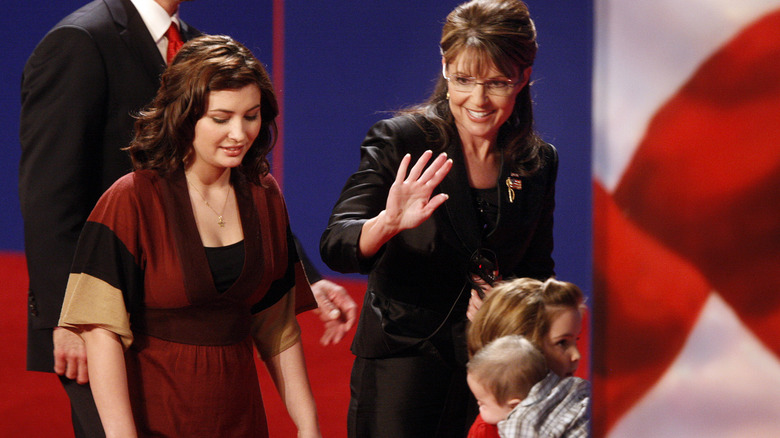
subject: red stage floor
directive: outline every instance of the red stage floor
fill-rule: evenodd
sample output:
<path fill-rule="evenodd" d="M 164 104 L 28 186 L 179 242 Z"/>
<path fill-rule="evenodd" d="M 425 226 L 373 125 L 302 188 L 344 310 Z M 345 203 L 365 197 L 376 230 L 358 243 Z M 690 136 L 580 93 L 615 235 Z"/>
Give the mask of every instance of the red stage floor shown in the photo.
<path fill-rule="evenodd" d="M 0 307 L 3 313 L 0 319 L 0 333 L 2 341 L 0 345 L 0 437 L 49 437 L 53 438 L 73 436 L 70 423 L 70 412 L 67 397 L 54 374 L 25 372 L 26 319 L 26 300 L 27 278 L 24 257 L 19 254 L 0 253 L 0 278 L 3 284 L 0 294 Z M 353 357 L 349 351 L 352 334 L 335 346 L 323 347 L 317 342 L 324 328 L 315 314 L 307 312 L 298 317 L 303 331 L 303 341 L 309 374 L 317 404 L 323 437 L 346 437 L 346 415 L 349 398 L 349 376 Z M 262 363 L 258 360 L 259 375 L 266 408 L 271 437 L 294 437 L 296 433 L 294 427 L 285 410 Z M 363 282 L 338 280 L 348 289 L 355 300 L 361 302 L 365 287 Z"/>
<path fill-rule="evenodd" d="M 39 437 L 56 438 L 73 436 L 70 424 L 70 412 L 67 398 L 55 375 L 25 371 L 27 274 L 24 258 L 21 254 L 0 253 L 0 275 L 3 285 L 0 295 L 0 333 L 2 341 L 0 345 L 0 437 Z M 323 331 L 323 325 L 312 311 L 299 315 L 308 370 L 317 405 L 323 437 L 346 437 L 346 417 L 349 398 L 349 376 L 353 357 L 349 350 L 354 330 L 340 344 L 323 347 L 317 342 Z M 296 431 L 262 363 L 258 360 L 258 370 L 271 437 L 295 437 Z M 365 282 L 339 280 L 348 290 L 358 304 L 362 303 Z M 578 375 L 588 376 L 588 368 L 587 321 L 580 345 L 583 357 Z"/>

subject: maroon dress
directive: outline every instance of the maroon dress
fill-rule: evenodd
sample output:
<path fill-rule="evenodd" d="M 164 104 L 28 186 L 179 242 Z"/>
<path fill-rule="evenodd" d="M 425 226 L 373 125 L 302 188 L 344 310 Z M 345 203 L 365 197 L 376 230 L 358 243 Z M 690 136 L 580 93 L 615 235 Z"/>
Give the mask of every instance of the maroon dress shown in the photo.
<path fill-rule="evenodd" d="M 292 241 L 285 205 L 276 182 L 269 174 L 260 187 L 235 178 L 234 184 L 244 236 L 244 262 L 236 281 L 223 292 L 217 289 L 193 215 L 183 170 L 166 177 L 151 171 L 137 171 L 118 180 L 100 199 L 82 232 L 68 284 L 60 325 L 78 330 L 80 325 L 96 325 L 118 334 L 125 347 L 131 405 L 140 436 L 203 437 L 239 436 L 246 437 L 267 437 L 266 421 L 254 362 L 253 342 L 264 360 L 299 342 L 300 331 L 294 314 L 316 306 Z"/>

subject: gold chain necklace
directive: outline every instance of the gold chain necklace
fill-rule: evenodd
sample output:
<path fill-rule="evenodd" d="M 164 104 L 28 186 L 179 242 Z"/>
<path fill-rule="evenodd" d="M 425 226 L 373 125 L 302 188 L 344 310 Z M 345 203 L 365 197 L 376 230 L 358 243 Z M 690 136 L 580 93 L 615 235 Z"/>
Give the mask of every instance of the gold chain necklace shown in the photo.
<path fill-rule="evenodd" d="M 188 184 L 199 194 L 206 206 L 210 209 L 216 214 L 218 219 L 217 222 L 220 227 L 223 229 L 226 223 L 223 217 L 224 213 L 229 197 L 230 192 L 232 188 L 231 184 L 228 186 L 228 190 L 226 196 L 225 201 L 222 208 L 222 213 L 217 212 L 209 203 L 201 192 L 197 188 L 197 187 L 188 180 Z"/>

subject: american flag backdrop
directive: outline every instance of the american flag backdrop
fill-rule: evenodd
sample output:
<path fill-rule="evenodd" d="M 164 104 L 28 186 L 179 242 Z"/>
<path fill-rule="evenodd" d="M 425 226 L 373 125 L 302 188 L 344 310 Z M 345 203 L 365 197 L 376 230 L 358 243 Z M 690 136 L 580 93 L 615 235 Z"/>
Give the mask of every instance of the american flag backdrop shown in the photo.
<path fill-rule="evenodd" d="M 780 0 L 596 0 L 593 118 L 594 252 L 593 401 L 594 436 L 631 437 L 780 437 Z"/>

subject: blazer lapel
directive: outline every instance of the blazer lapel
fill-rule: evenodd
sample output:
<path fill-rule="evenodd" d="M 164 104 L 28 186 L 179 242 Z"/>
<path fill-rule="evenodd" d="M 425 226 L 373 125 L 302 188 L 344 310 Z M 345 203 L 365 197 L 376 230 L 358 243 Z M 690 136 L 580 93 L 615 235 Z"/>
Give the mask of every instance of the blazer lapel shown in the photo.
<path fill-rule="evenodd" d="M 481 237 L 476 212 L 473 206 L 473 200 L 469 185 L 460 142 L 453 142 L 446 152 L 455 164 L 450 172 L 440 184 L 440 191 L 449 195 L 449 200 L 444 203 L 450 221 L 459 239 L 465 247 L 469 254 L 481 246 Z"/>
<path fill-rule="evenodd" d="M 518 226 L 522 220 L 521 213 L 524 209 L 523 206 L 527 201 L 526 192 L 521 189 L 513 189 L 514 197 L 512 202 L 509 201 L 508 188 L 506 181 L 511 175 L 511 169 L 502 160 L 502 167 L 501 174 L 497 183 L 498 185 L 499 201 L 497 223 L 496 228 L 488 235 L 488 239 L 492 241 L 499 239 Z M 518 178 L 525 183 L 525 178 Z"/>
<path fill-rule="evenodd" d="M 473 198 L 468 181 L 461 147 L 459 142 L 447 149 L 448 155 L 457 163 L 450 172 L 440 185 L 441 192 L 449 194 L 450 199 L 444 203 L 450 221 L 459 239 L 469 253 L 485 245 L 481 234 Z M 510 168 L 502 160 L 501 175 L 497 183 L 499 203 L 496 228 L 485 238 L 492 242 L 500 241 L 502 237 L 506 237 L 516 231 L 523 221 L 523 211 L 527 211 L 528 196 L 527 191 L 516 189 L 514 202 L 509 202 L 505 181 L 510 175 Z M 523 177 L 523 183 L 527 182 Z"/>
<path fill-rule="evenodd" d="M 120 36 L 129 49 L 144 67 L 150 78 L 158 84 L 159 78 L 166 66 L 165 61 L 160 53 L 145 24 L 135 8 L 129 0 L 104 0 L 110 11 L 115 22 L 120 30 Z"/>
<path fill-rule="evenodd" d="M 192 39 L 201 35 L 201 32 L 195 28 L 180 20 L 181 28 L 181 33 L 184 43 Z"/>

